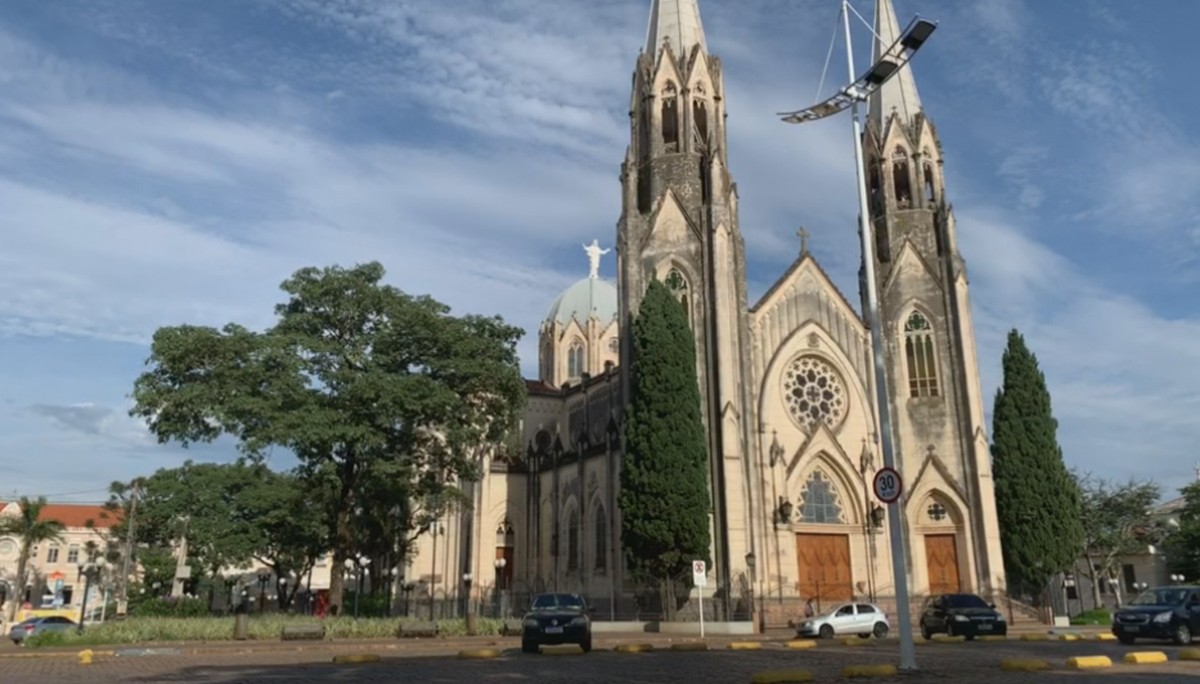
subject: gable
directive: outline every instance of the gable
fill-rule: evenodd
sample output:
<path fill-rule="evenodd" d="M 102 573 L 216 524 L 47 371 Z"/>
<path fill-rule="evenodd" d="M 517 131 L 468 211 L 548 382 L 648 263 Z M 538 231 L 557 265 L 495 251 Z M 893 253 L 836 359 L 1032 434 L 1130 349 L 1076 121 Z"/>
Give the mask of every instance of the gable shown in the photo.
<path fill-rule="evenodd" d="M 906 237 L 893 261 L 893 266 L 884 285 L 883 291 L 886 292 L 892 289 L 896 282 L 902 278 L 906 280 L 919 279 L 924 279 L 941 289 L 941 279 L 929 264 L 921 255 L 910 239 Z"/>
<path fill-rule="evenodd" d="M 699 231 L 687 216 L 673 191 L 666 190 L 650 219 L 651 228 L 646 235 L 643 247 L 651 241 L 670 244 L 681 244 L 687 242 L 694 237 L 699 237 Z"/>

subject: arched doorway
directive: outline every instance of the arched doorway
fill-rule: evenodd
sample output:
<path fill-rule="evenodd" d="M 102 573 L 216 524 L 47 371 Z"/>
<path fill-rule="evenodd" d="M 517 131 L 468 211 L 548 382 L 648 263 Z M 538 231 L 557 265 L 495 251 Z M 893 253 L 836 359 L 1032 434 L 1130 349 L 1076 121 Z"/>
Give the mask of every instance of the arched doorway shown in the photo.
<path fill-rule="evenodd" d="M 796 533 L 796 547 L 798 570 L 798 590 L 802 599 L 814 598 L 817 605 L 826 605 L 830 602 L 852 599 L 854 593 L 849 529 L 839 529 L 847 524 L 846 511 L 836 486 L 824 470 L 817 468 L 810 473 L 801 491 L 794 522 L 807 528 Z"/>
<path fill-rule="evenodd" d="M 961 519 L 956 507 L 947 499 L 935 493 L 927 496 L 919 509 L 920 522 L 919 527 L 924 543 L 926 568 L 929 594 L 957 593 L 962 591 L 959 552 L 959 543 Z"/>

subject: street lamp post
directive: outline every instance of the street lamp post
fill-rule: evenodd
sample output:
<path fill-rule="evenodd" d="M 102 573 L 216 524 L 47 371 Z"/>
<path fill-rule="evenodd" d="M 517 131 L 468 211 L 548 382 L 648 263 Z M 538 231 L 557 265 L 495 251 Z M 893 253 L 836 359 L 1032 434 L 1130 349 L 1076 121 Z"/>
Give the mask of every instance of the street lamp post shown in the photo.
<path fill-rule="evenodd" d="M 841 14 L 846 42 L 847 67 L 851 83 L 827 100 L 803 110 L 781 114 L 783 122 L 798 124 L 818 120 L 841 112 L 848 108 L 851 112 L 859 209 L 860 237 L 866 293 L 869 330 L 872 346 L 877 409 L 879 417 L 881 450 L 885 467 L 895 468 L 895 461 L 884 347 L 876 285 L 874 242 L 867 195 L 859 104 L 866 101 L 887 81 L 905 66 L 936 28 L 936 23 L 917 18 L 912 21 L 896 42 L 880 55 L 864 75 L 856 76 L 851 38 L 848 0 L 841 0 Z M 917 669 L 910 614 L 903 521 L 900 503 L 896 500 L 888 504 L 890 542 L 900 647 L 900 669 L 912 671 Z"/>
<path fill-rule="evenodd" d="M 475 636 L 477 632 L 477 621 L 474 609 L 474 601 L 472 600 L 471 589 L 473 578 L 472 573 L 466 572 L 462 576 L 464 595 L 464 610 L 466 630 L 468 636 Z"/>
<path fill-rule="evenodd" d="M 82 633 L 86 619 L 88 597 L 93 579 L 98 575 L 99 567 L 96 563 L 90 562 L 78 565 L 79 575 L 83 577 L 85 581 L 83 597 L 81 603 L 80 616 L 78 628 L 78 632 Z"/>
<path fill-rule="evenodd" d="M 259 607 L 260 614 L 265 612 L 266 604 L 266 596 L 265 591 L 271 576 L 270 572 L 265 569 L 260 569 L 257 574 L 257 578 L 260 586 Z"/>
<path fill-rule="evenodd" d="M 506 575 L 505 570 L 507 563 L 507 559 L 502 557 L 495 559 L 494 564 L 497 576 L 496 580 L 496 584 L 498 596 L 498 609 L 499 617 L 503 619 L 507 615 L 506 596 Z"/>

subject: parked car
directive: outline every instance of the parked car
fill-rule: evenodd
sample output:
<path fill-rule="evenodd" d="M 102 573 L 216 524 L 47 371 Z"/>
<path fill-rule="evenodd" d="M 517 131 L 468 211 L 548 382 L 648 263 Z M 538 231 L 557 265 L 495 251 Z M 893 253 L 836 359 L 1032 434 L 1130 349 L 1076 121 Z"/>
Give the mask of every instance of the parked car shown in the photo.
<path fill-rule="evenodd" d="M 1132 644 L 1138 638 L 1169 639 L 1178 644 L 1185 645 L 1190 643 L 1194 635 L 1200 632 L 1200 587 L 1190 586 L 1172 586 L 1148 589 L 1113 614 L 1112 632 L 1122 644 Z"/>
<path fill-rule="evenodd" d="M 67 631 L 76 627 L 77 623 L 68 618 L 59 616 L 50 616 L 48 617 L 38 617 L 30 618 L 14 625 L 10 631 L 9 637 L 16 645 L 21 645 L 26 638 L 42 633 Z"/>
<path fill-rule="evenodd" d="M 928 598 L 923 608 L 919 623 L 921 636 L 926 639 L 937 633 L 944 633 L 950 636 L 963 636 L 969 641 L 980 635 L 990 635 L 1003 636 L 1007 634 L 1007 623 L 1005 617 L 991 604 L 975 594 L 958 593 L 935 595 Z"/>
<path fill-rule="evenodd" d="M 830 639 L 836 635 L 857 635 L 866 639 L 873 635 L 878 638 L 885 638 L 890 628 L 890 624 L 884 611 L 874 604 L 864 603 L 844 603 L 825 614 L 808 618 L 796 626 L 798 636 L 817 636 Z"/>
<path fill-rule="evenodd" d="M 590 651 L 592 646 L 592 634 L 590 613 L 592 612 L 581 595 L 570 593 L 547 593 L 535 596 L 528 611 L 524 616 L 522 628 L 522 651 L 526 653 L 538 653 L 540 645 L 577 644 L 586 652 Z"/>

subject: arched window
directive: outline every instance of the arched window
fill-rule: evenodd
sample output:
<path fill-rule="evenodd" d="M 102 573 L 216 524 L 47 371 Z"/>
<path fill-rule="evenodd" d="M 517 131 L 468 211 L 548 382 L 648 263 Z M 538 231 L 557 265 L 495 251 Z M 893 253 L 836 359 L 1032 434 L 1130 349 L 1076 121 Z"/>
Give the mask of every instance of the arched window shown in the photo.
<path fill-rule="evenodd" d="M 892 158 L 893 181 L 895 198 L 899 208 L 908 208 L 911 204 L 912 200 L 908 158 L 907 152 L 902 147 L 897 147 L 894 152 Z"/>
<path fill-rule="evenodd" d="M 923 169 L 923 176 L 925 191 L 925 200 L 927 205 L 931 206 L 935 204 L 936 200 L 935 186 L 933 169 L 931 163 L 925 162 Z"/>
<path fill-rule="evenodd" d="M 495 563 L 497 587 L 503 589 L 511 588 L 514 569 L 515 555 L 514 551 L 515 543 L 515 532 L 509 520 L 506 518 L 501 521 L 496 530 L 495 551 L 495 559 L 503 562 Z"/>
<path fill-rule="evenodd" d="M 568 364 L 568 379 L 573 380 L 580 378 L 585 369 L 584 348 L 582 342 L 574 340 L 569 347 L 567 360 Z"/>
<path fill-rule="evenodd" d="M 598 502 L 594 509 L 593 529 L 594 533 L 594 568 L 598 571 L 606 571 L 608 558 L 608 526 L 605 508 Z"/>
<path fill-rule="evenodd" d="M 708 122 L 708 116 L 706 104 L 703 100 L 695 100 L 693 103 L 693 116 L 695 131 L 695 139 L 697 144 L 697 148 L 701 150 L 707 149 L 709 139 Z M 699 94 L 703 94 L 702 89 Z"/>
<path fill-rule="evenodd" d="M 662 137 L 666 152 L 679 152 L 679 113 L 675 85 L 668 83 L 663 92 L 662 111 Z"/>
<path fill-rule="evenodd" d="M 833 484 L 821 470 L 814 470 L 805 484 L 801 494 L 800 521 L 804 523 L 827 524 L 838 524 L 844 522 L 839 497 Z"/>
<path fill-rule="evenodd" d="M 936 357 L 932 326 L 924 315 L 914 310 L 910 315 L 905 324 L 904 330 L 907 367 L 911 398 L 939 396 Z"/>
<path fill-rule="evenodd" d="M 578 508 L 573 504 L 570 506 L 567 518 L 567 571 L 574 571 L 579 569 L 579 533 L 580 521 Z"/>
<path fill-rule="evenodd" d="M 681 304 L 688 319 L 689 324 L 691 324 L 690 306 L 689 299 L 689 287 L 687 281 L 678 269 L 672 268 L 668 274 L 664 282 L 676 298 Z"/>

